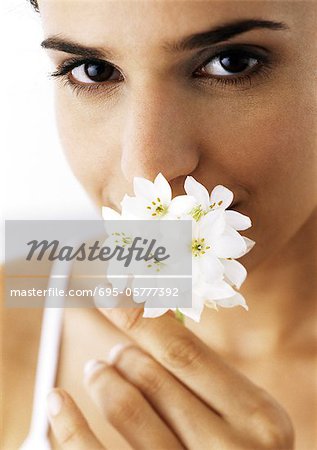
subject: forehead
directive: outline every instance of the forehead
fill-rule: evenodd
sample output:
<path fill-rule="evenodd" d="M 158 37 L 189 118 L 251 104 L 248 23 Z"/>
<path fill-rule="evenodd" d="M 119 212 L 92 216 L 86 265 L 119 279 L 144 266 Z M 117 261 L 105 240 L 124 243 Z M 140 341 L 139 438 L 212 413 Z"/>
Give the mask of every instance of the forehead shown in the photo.
<path fill-rule="evenodd" d="M 223 1 L 207 1 L 157 0 L 130 0 L 126 1 L 116 0 L 40 0 L 39 4 L 44 27 L 45 35 L 61 35 L 69 37 L 74 41 L 83 42 L 88 45 L 101 46 L 106 45 L 114 49 L 131 48 L 147 48 L 151 46 L 162 46 L 191 34 L 198 33 L 234 20 L 252 19 L 271 20 L 286 22 L 290 27 L 298 21 L 304 8 L 299 8 L 299 2 L 275 1 Z"/>

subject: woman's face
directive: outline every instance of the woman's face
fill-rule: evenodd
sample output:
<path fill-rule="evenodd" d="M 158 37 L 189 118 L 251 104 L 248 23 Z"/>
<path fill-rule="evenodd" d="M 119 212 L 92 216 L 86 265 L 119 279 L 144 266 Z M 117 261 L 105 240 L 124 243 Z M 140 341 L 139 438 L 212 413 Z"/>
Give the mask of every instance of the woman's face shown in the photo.
<path fill-rule="evenodd" d="M 317 5 L 313 2 L 275 1 L 230 2 L 226 1 L 155 1 L 41 0 L 39 4 L 44 26 L 46 45 L 59 75 L 56 79 L 56 102 L 59 131 L 68 160 L 76 176 L 96 203 L 118 208 L 124 193 L 132 193 L 132 177 L 140 176 L 152 179 L 161 171 L 172 185 L 174 195 L 182 193 L 185 177 L 190 174 L 211 190 L 216 184 L 223 184 L 235 192 L 235 208 L 251 217 L 254 226 L 246 234 L 257 242 L 257 247 L 243 259 L 249 270 L 286 244 L 316 208 L 317 114 L 317 68 L 316 27 Z"/>

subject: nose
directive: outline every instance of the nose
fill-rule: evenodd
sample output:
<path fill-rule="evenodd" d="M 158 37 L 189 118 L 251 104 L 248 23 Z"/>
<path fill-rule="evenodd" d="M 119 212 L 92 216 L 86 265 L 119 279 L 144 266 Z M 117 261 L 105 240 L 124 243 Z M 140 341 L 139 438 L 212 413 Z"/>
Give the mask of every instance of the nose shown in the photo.
<path fill-rule="evenodd" d="M 127 181 L 131 182 L 134 176 L 140 176 L 153 180 L 160 171 L 169 182 L 192 173 L 199 164 L 199 146 L 190 111 L 188 100 L 174 89 L 153 85 L 130 93 L 126 99 L 121 146 L 121 169 Z"/>

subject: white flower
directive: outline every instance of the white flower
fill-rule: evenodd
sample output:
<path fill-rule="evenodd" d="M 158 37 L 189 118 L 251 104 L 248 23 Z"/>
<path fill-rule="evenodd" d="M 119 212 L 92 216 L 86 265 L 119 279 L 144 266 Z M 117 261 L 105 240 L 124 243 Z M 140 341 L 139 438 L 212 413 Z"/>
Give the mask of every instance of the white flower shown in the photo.
<path fill-rule="evenodd" d="M 224 272 L 228 264 L 224 268 L 223 260 L 230 258 L 238 258 L 244 255 L 247 251 L 247 246 L 245 241 L 241 235 L 235 230 L 226 224 L 226 217 L 223 210 L 218 209 L 210 212 L 201 217 L 199 221 L 193 221 L 192 249 L 193 259 L 193 277 L 196 278 L 197 274 L 203 274 L 204 278 L 208 281 L 219 278 Z"/>
<path fill-rule="evenodd" d="M 178 196 L 172 199 L 172 191 L 168 182 L 160 172 L 153 182 L 143 178 L 135 177 L 134 180 L 134 189 L 135 197 L 125 195 L 121 203 L 123 214 L 131 216 L 138 219 L 162 219 L 177 218 L 184 214 L 192 209 L 195 203 L 195 199 L 191 196 L 185 195 Z"/>
<path fill-rule="evenodd" d="M 190 176 L 188 176 L 185 181 L 184 188 L 186 193 L 196 199 L 196 204 L 194 208 L 191 212 L 192 215 L 195 220 L 199 220 L 202 216 L 212 210 L 220 209 L 225 210 L 232 203 L 233 199 L 233 194 L 230 190 L 225 187 L 221 185 L 216 186 L 213 190 L 209 196 L 209 194 L 207 189 L 200 183 Z"/>
<path fill-rule="evenodd" d="M 251 227 L 251 222 L 250 218 L 236 211 L 231 210 L 226 212 L 226 210 L 232 203 L 234 195 L 229 189 L 221 185 L 217 185 L 212 191 L 210 195 L 205 187 L 191 176 L 186 178 L 184 186 L 186 193 L 196 199 L 196 204 L 190 213 L 196 221 L 209 212 L 219 209 L 224 210 L 227 224 L 236 230 L 245 230 Z"/>
<path fill-rule="evenodd" d="M 112 284 L 119 289 L 122 290 L 127 286 L 128 276 L 132 276 L 137 273 L 157 274 L 156 272 L 161 271 L 166 267 L 163 262 L 154 260 L 153 257 L 149 260 L 139 260 L 135 258 L 139 248 L 144 247 L 146 241 L 147 245 L 152 241 L 162 243 L 162 234 L 159 228 L 148 227 L 146 221 L 132 220 L 120 220 L 118 223 L 116 214 L 114 215 L 110 212 L 111 216 L 115 217 L 115 220 L 111 220 L 105 221 L 105 228 L 108 235 L 102 246 L 111 249 L 110 254 L 114 254 L 117 247 L 122 248 L 122 252 L 119 258 L 115 256 L 110 258 L 107 263 L 107 277 L 112 280 Z"/>
<path fill-rule="evenodd" d="M 192 260 L 193 285 L 201 278 L 208 282 L 218 279 L 224 274 L 224 268 L 219 259 L 218 254 L 217 244 L 225 229 L 225 222 L 223 213 L 220 211 L 215 211 L 204 216 L 197 222 L 194 221 L 192 225 L 192 244 L 191 242 Z"/>
<path fill-rule="evenodd" d="M 250 251 L 256 242 L 238 233 L 251 227 L 251 221 L 249 217 L 236 211 L 226 209 L 233 203 L 233 192 L 221 185 L 216 186 L 209 195 L 207 188 L 190 176 L 186 178 L 184 186 L 187 195 L 181 195 L 172 199 L 172 191 L 169 184 L 161 173 L 152 182 L 142 178 L 134 178 L 134 197 L 125 195 L 121 203 L 122 213 L 120 214 L 110 208 L 103 207 L 103 216 L 105 220 L 138 219 L 164 220 L 169 219 L 188 219 L 192 221 L 192 235 L 188 244 L 188 250 L 191 254 L 192 260 L 192 307 L 181 307 L 182 294 L 177 309 L 184 315 L 198 322 L 205 305 L 212 308 L 242 306 L 247 311 L 248 307 L 243 296 L 237 292 L 246 278 L 247 272 L 243 265 L 236 260 Z M 144 317 L 157 317 L 170 310 L 176 311 L 175 302 L 172 304 L 168 297 L 148 298 L 137 297 L 133 300 L 137 303 L 144 302 Z M 160 287 L 160 280 L 154 276 L 157 272 L 169 274 L 169 269 L 166 265 L 153 262 L 146 264 L 149 273 L 153 273 L 152 286 Z M 131 241 L 136 232 L 128 235 L 123 228 L 120 233 L 112 229 L 114 238 L 124 244 L 128 245 L 127 238 Z M 133 286 L 140 289 L 145 280 L 138 278 L 133 280 Z M 185 289 L 180 280 L 179 290 Z M 178 263 L 174 261 L 172 266 L 176 269 Z M 114 273 L 109 266 L 108 275 Z"/>
<path fill-rule="evenodd" d="M 231 307 L 240 305 L 247 308 L 244 298 L 233 289 L 239 288 L 245 279 L 246 275 L 246 271 L 242 264 L 231 258 L 241 256 L 247 252 L 247 246 L 241 235 L 235 230 L 226 224 L 226 219 L 225 212 L 221 207 L 205 213 L 198 221 L 193 220 L 192 251 L 193 287 L 192 300 L 192 308 L 186 308 L 178 307 L 179 311 L 186 316 L 198 322 L 205 305 L 213 308 L 217 310 L 217 306 Z M 158 309 L 154 314 L 159 314 Z"/>

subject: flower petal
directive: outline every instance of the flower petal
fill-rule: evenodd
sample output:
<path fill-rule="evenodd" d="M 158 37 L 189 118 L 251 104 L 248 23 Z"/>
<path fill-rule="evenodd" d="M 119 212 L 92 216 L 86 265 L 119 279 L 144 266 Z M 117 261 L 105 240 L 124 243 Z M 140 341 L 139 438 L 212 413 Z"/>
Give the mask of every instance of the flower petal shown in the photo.
<path fill-rule="evenodd" d="M 244 309 L 248 310 L 249 309 L 246 303 L 244 297 L 239 293 L 237 293 L 233 296 L 228 298 L 220 299 L 222 300 L 217 300 L 217 305 L 225 308 L 229 308 L 241 305 Z"/>
<path fill-rule="evenodd" d="M 211 211 L 204 216 L 197 222 L 198 228 L 198 233 L 201 238 L 205 238 L 207 242 L 212 242 L 218 239 L 225 230 L 225 217 L 221 209 L 215 211 Z M 195 228 L 195 234 L 197 231 Z"/>
<path fill-rule="evenodd" d="M 256 243 L 256 242 L 248 238 L 243 236 L 243 238 L 245 242 L 246 246 L 246 250 L 245 254 L 249 252 L 254 246 Z"/>
<path fill-rule="evenodd" d="M 196 201 L 194 197 L 186 195 L 182 195 L 175 197 L 171 202 L 169 208 L 169 214 L 176 217 L 181 217 L 188 214 L 194 207 L 196 205 Z"/>
<path fill-rule="evenodd" d="M 210 301 L 226 298 L 234 295 L 236 291 L 226 282 L 223 280 L 217 280 L 211 283 L 206 283 L 204 286 L 204 294 L 205 300 L 212 300 Z"/>
<path fill-rule="evenodd" d="M 226 210 L 225 213 L 226 223 L 230 226 L 236 230 L 245 230 L 251 227 L 252 225 L 251 221 L 249 217 L 238 212 L 233 210 Z"/>
<path fill-rule="evenodd" d="M 225 271 L 225 275 L 231 283 L 231 284 L 235 286 L 239 289 L 244 281 L 245 281 L 247 274 L 247 272 L 244 266 L 239 262 L 235 260 L 222 259 L 221 261 L 224 267 Z"/>
<path fill-rule="evenodd" d="M 233 192 L 229 190 L 229 189 L 222 185 L 217 185 L 212 191 L 210 197 L 210 202 L 211 204 L 216 203 L 215 208 L 219 208 L 224 209 L 228 208 L 232 202 L 234 197 Z"/>
<path fill-rule="evenodd" d="M 193 291 L 192 300 L 192 307 L 190 308 L 184 307 L 180 307 L 178 308 L 180 312 L 184 314 L 184 315 L 197 322 L 201 321 L 200 320 L 201 315 L 204 308 L 204 300 L 200 295 L 196 295 Z"/>
<path fill-rule="evenodd" d="M 192 239 L 198 239 L 200 236 L 200 223 L 195 221 L 196 220 L 192 220 Z"/>
<path fill-rule="evenodd" d="M 159 197 L 163 203 L 165 203 L 169 204 L 171 200 L 172 196 L 172 191 L 170 185 L 166 179 L 162 174 L 163 173 L 159 173 L 156 177 L 154 181 L 154 185 L 156 193 L 156 197 Z"/>
<path fill-rule="evenodd" d="M 107 276 L 108 280 L 111 280 L 112 287 L 115 288 L 119 291 L 123 291 L 127 287 L 128 279 L 127 277 L 117 278 L 112 277 L 112 275 L 116 275 L 119 273 L 120 267 L 116 266 L 109 264 L 107 272 Z"/>
<path fill-rule="evenodd" d="M 209 208 L 209 194 L 207 190 L 202 184 L 197 181 L 191 176 L 187 176 L 184 185 L 185 192 L 189 195 L 195 197 L 199 205 L 200 204 L 204 210 Z"/>
<path fill-rule="evenodd" d="M 200 318 L 204 307 L 203 303 L 201 307 L 191 308 L 178 308 L 180 312 L 184 314 L 187 317 L 199 323 L 200 322 Z"/>
<path fill-rule="evenodd" d="M 127 216 L 131 218 L 143 220 L 141 219 L 148 219 L 152 218 L 151 213 L 147 208 L 147 203 L 146 199 L 138 197 L 132 197 L 125 195 L 121 203 L 122 211 L 122 216 Z"/>
<path fill-rule="evenodd" d="M 193 260 L 197 259 L 199 264 L 200 271 L 203 277 L 206 282 L 212 282 L 218 279 L 223 275 L 224 271 L 224 267 L 218 258 L 211 252 L 207 251 L 204 255 L 196 257 L 197 258 L 193 257 Z"/>
<path fill-rule="evenodd" d="M 213 242 L 212 249 L 216 256 L 220 258 L 238 258 L 242 256 L 246 253 L 246 244 L 242 236 L 236 231 L 232 228 L 228 227 L 224 233 L 218 238 Z"/>
<path fill-rule="evenodd" d="M 156 195 L 154 184 L 150 181 L 144 178 L 140 177 L 134 177 L 133 183 L 135 196 L 139 198 L 143 198 L 147 200 L 147 201 L 151 201 L 155 199 Z"/>

